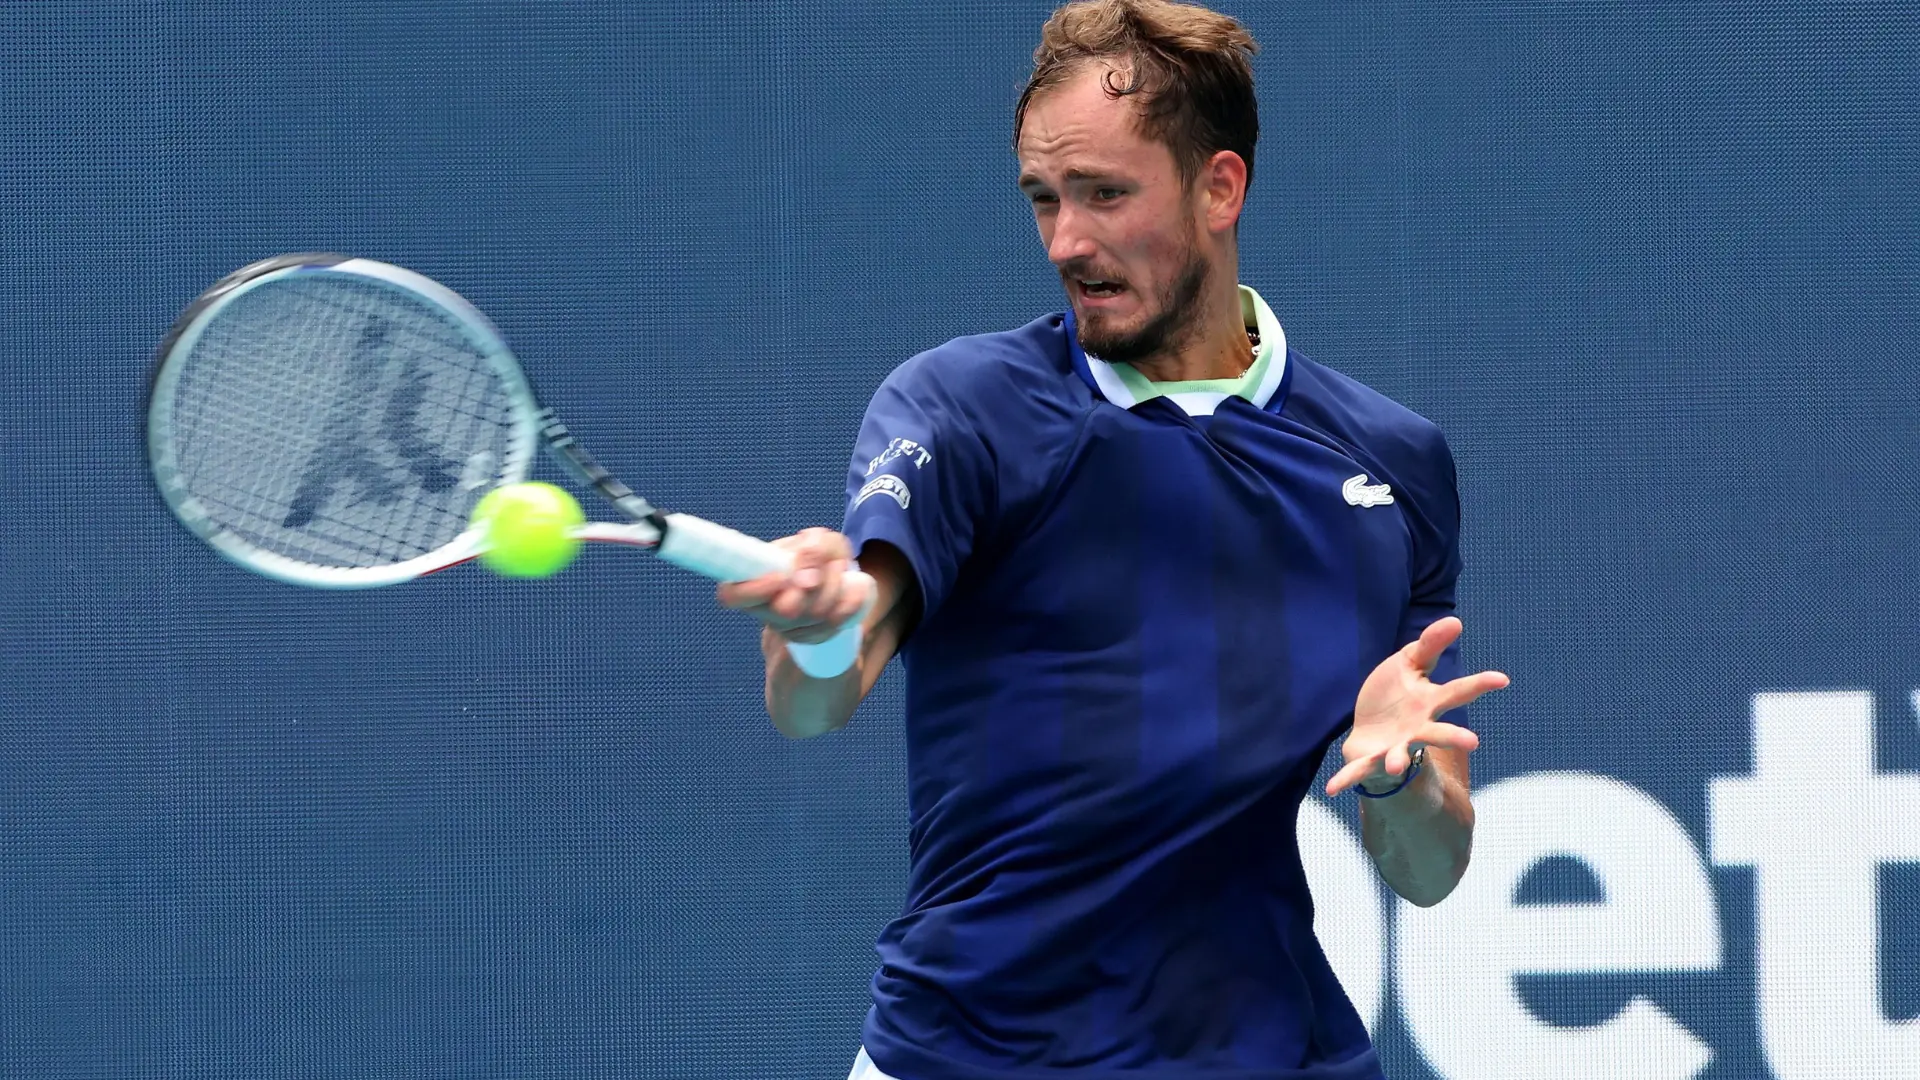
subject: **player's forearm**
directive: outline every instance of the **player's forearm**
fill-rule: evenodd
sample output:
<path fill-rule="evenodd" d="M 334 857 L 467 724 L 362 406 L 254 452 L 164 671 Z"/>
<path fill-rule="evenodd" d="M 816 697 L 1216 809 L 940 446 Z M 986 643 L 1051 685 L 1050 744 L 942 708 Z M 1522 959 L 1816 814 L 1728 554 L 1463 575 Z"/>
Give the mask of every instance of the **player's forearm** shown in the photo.
<path fill-rule="evenodd" d="M 816 679 L 805 674 L 794 661 L 782 638 L 769 629 L 763 631 L 763 653 L 766 659 L 765 695 L 767 710 L 775 728 L 788 738 L 807 738 L 842 728 L 850 720 L 864 694 L 863 662 L 857 662 L 840 675 L 825 679 Z"/>
<path fill-rule="evenodd" d="M 865 617 L 859 658 L 844 674 L 828 679 L 814 679 L 799 669 L 786 646 L 786 639 L 770 628 L 763 631 L 762 644 L 766 665 L 765 698 L 769 716 L 777 730 L 791 738 L 807 738 L 845 727 L 920 616 L 919 594 L 909 562 L 893 545 L 877 541 L 868 543 L 860 552 L 860 567 L 872 581 L 875 595 Z"/>
<path fill-rule="evenodd" d="M 1394 892 L 1417 906 L 1427 907 L 1438 903 L 1451 892 L 1466 871 L 1470 855 L 1474 814 L 1466 785 L 1439 767 L 1427 767 L 1403 790 L 1387 798 L 1361 800 L 1362 843 Z"/>

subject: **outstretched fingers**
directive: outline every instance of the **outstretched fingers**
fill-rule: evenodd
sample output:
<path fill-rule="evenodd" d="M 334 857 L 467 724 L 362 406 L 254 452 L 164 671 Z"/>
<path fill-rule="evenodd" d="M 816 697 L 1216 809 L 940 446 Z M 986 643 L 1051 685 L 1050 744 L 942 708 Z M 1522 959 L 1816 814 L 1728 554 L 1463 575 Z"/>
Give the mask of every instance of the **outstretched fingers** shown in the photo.
<path fill-rule="evenodd" d="M 1417 639 L 1407 647 L 1407 658 L 1422 674 L 1431 672 L 1443 652 L 1462 636 L 1463 624 L 1456 616 L 1446 616 L 1428 625 Z"/>
<path fill-rule="evenodd" d="M 1358 784 L 1374 772 L 1378 756 L 1370 756 L 1349 762 L 1334 774 L 1327 784 L 1325 791 L 1329 797 L 1333 797 Z"/>
<path fill-rule="evenodd" d="M 1510 679 L 1503 672 L 1487 671 L 1457 678 L 1436 687 L 1432 706 L 1436 715 L 1464 706 L 1491 692 L 1502 689 L 1510 684 Z"/>
<path fill-rule="evenodd" d="M 1381 766 L 1388 774 L 1397 776 L 1403 774 L 1411 763 L 1411 751 L 1408 743 L 1396 743 L 1390 747 L 1381 759 Z"/>
<path fill-rule="evenodd" d="M 1422 726 L 1413 738 L 1413 743 L 1440 748 L 1469 752 L 1479 748 L 1478 734 L 1467 728 L 1452 724 L 1435 721 Z"/>
<path fill-rule="evenodd" d="M 1399 742 L 1390 745 L 1383 750 L 1360 757 L 1348 762 L 1329 780 L 1326 791 L 1330 798 L 1378 773 L 1383 772 L 1392 776 L 1403 776 L 1411 765 L 1411 743 Z M 1437 727 L 1451 727 L 1451 725 L 1429 725 Z M 1420 739 L 1414 741 L 1423 742 L 1428 740 Z"/>

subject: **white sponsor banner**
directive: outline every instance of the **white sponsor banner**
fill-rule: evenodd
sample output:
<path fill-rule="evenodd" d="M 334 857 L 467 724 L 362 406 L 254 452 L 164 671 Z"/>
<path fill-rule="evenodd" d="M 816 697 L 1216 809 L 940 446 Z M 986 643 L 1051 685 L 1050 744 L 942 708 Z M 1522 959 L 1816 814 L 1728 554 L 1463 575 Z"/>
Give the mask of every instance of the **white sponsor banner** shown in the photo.
<path fill-rule="evenodd" d="M 1754 1009 L 1765 1063 L 1778 1080 L 1855 1080 L 1862 1077 L 1920 1077 L 1920 1020 L 1888 1018 L 1881 997 L 1881 866 L 1920 862 L 1920 773 L 1877 771 L 1874 757 L 1875 701 L 1869 692 L 1760 693 L 1752 699 L 1753 767 L 1749 774 L 1713 778 L 1707 783 L 1704 852 L 1669 808 L 1623 780 L 1584 771 L 1535 772 L 1502 779 L 1475 792 L 1476 830 L 1471 866 L 1454 894 L 1431 909 L 1382 900 L 1376 877 L 1355 836 L 1323 802 L 1311 798 L 1302 809 L 1299 834 L 1317 909 L 1316 930 L 1337 973 L 1370 1027 L 1394 1008 L 1432 1071 L 1450 1080 L 1581 1076 L 1614 1080 L 1684 1080 L 1710 1068 L 1715 1052 L 1695 1031 L 1645 997 L 1632 996 L 1611 1016 L 1585 1026 L 1558 1025 L 1535 1014 L 1520 996 L 1517 980 L 1528 975 L 1712 973 L 1726 956 L 1710 868 L 1750 868 L 1754 876 Z M 1552 857 L 1577 860 L 1599 885 L 1600 898 L 1576 903 L 1516 903 L 1517 888 L 1529 872 Z M 1904 705 L 1920 717 L 1920 690 Z"/>

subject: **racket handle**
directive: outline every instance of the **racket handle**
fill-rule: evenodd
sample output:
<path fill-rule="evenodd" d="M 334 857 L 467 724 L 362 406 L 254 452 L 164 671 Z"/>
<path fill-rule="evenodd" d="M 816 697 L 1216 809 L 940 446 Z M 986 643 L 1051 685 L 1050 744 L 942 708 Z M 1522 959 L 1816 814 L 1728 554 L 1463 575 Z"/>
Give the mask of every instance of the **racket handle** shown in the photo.
<path fill-rule="evenodd" d="M 658 556 L 675 565 L 719 582 L 742 581 L 790 568 L 793 559 L 787 551 L 767 542 L 719 524 L 686 514 L 665 514 L 666 528 L 655 552 Z"/>
<path fill-rule="evenodd" d="M 666 514 L 667 527 L 655 554 L 675 565 L 719 582 L 743 581 L 769 573 L 791 569 L 792 554 L 775 545 L 724 526 L 686 514 Z M 797 666 L 811 678 L 831 678 L 846 672 L 857 658 L 862 640 L 862 623 L 877 593 L 871 579 L 855 570 L 847 576 L 847 585 L 865 589 L 866 598 L 859 613 L 828 640 L 815 644 L 788 643 L 787 647 Z"/>
<path fill-rule="evenodd" d="M 843 579 L 851 583 L 855 577 L 866 587 L 868 598 L 858 613 L 830 638 L 819 643 L 809 644 L 788 641 L 786 647 L 795 664 L 809 677 L 820 679 L 834 678 L 848 671 L 858 658 L 863 639 L 862 624 L 873 597 L 872 585 L 865 575 L 855 571 Z"/>

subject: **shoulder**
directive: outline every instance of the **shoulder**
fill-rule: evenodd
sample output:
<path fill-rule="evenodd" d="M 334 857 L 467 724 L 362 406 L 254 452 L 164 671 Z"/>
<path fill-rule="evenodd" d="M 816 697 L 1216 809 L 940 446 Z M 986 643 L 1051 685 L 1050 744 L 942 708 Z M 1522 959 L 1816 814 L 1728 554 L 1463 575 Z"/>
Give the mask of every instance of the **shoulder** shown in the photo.
<path fill-rule="evenodd" d="M 1406 487 L 1453 486 L 1453 458 L 1442 431 L 1431 421 L 1375 389 L 1290 349 L 1286 360 L 1292 372 L 1282 414 L 1346 448 L 1350 454 Z"/>
<path fill-rule="evenodd" d="M 1013 330 L 960 337 L 916 355 L 896 367 L 882 383 L 881 393 L 905 398 L 925 408 L 938 409 L 974 426 L 990 430 L 1030 428 L 1033 424 L 1066 419 L 1085 411 L 1091 401 L 1091 393 L 1074 370 L 1063 321 L 1058 314 L 1045 316 Z"/>

